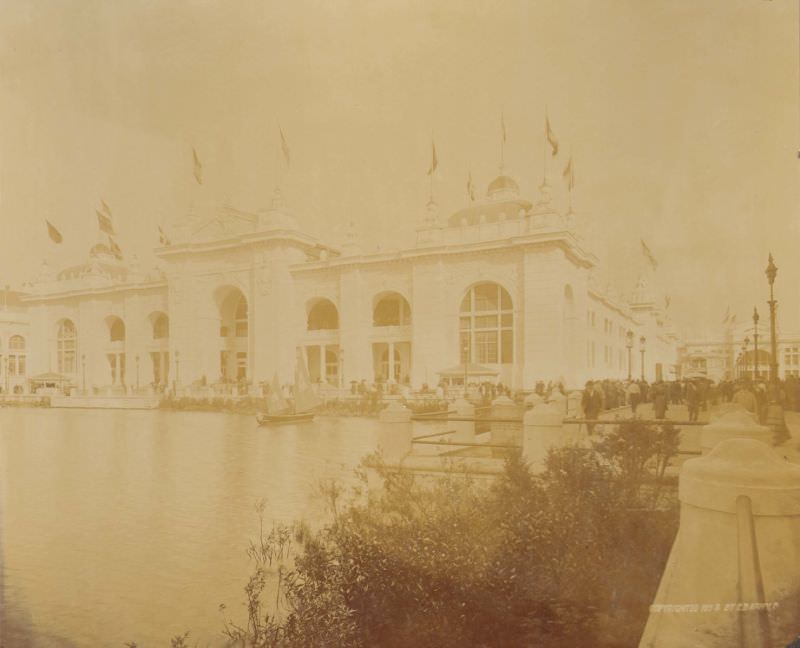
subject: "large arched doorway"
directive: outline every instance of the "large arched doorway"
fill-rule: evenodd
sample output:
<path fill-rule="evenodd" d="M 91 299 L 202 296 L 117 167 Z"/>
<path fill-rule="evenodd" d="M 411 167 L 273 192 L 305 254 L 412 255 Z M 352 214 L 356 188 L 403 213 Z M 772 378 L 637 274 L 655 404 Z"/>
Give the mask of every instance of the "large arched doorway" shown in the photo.
<path fill-rule="evenodd" d="M 66 375 L 73 375 L 77 373 L 77 330 L 73 322 L 68 319 L 62 319 L 57 326 L 56 344 L 57 364 L 57 370 L 59 374 Z"/>
<path fill-rule="evenodd" d="M 307 325 L 304 349 L 310 378 L 312 382 L 338 386 L 340 381 L 342 356 L 339 341 L 339 315 L 337 307 L 331 300 L 324 298 L 316 298 L 309 301 L 306 306 L 307 318 Z"/>
<path fill-rule="evenodd" d="M 228 287 L 218 291 L 217 300 L 220 322 L 219 337 L 220 343 L 219 356 L 220 382 L 229 383 L 246 381 L 249 376 L 248 350 L 249 346 L 249 319 L 248 302 L 245 296 L 238 288 Z"/>
<path fill-rule="evenodd" d="M 483 365 L 512 365 L 514 357 L 514 332 L 513 305 L 510 294 L 501 285 L 491 282 L 483 282 L 474 286 L 467 291 L 461 302 L 459 317 L 460 358 L 462 363 L 475 363 Z"/>
<path fill-rule="evenodd" d="M 124 388 L 126 384 L 126 366 L 127 362 L 126 353 L 126 327 L 124 321 L 117 316 L 110 316 L 105 319 L 108 333 L 108 338 L 106 348 L 106 357 L 108 362 L 110 382 L 112 386 Z"/>
<path fill-rule="evenodd" d="M 148 343 L 148 353 L 150 357 L 152 369 L 151 386 L 159 391 L 169 383 L 169 318 L 164 312 L 156 311 L 147 316 L 150 332 L 150 339 Z"/>
<path fill-rule="evenodd" d="M 411 308 L 406 298 L 396 291 L 377 294 L 373 300 L 373 320 L 372 345 L 374 378 L 375 382 L 391 382 L 406 383 L 410 382 L 411 364 Z"/>

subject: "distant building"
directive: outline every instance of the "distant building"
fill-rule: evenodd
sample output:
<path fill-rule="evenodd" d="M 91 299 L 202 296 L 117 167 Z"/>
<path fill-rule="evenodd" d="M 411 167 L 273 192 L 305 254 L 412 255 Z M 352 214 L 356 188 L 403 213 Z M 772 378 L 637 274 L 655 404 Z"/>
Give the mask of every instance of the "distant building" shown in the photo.
<path fill-rule="evenodd" d="M 30 324 L 27 310 L 20 300 L 20 293 L 6 288 L 0 293 L 0 394 L 25 392 L 27 386 L 28 366 L 28 358 L 30 339 Z"/>
<path fill-rule="evenodd" d="M 339 387 L 359 380 L 437 384 L 439 371 L 467 362 L 484 366 L 512 388 L 532 388 L 538 380 L 564 380 L 569 387 L 580 387 L 587 378 L 627 377 L 629 369 L 634 377 L 672 379 L 677 371 L 677 341 L 666 314 L 642 277 L 628 300 L 615 296 L 593 279 L 598 260 L 575 230 L 572 215 L 560 213 L 553 207 L 546 184 L 536 205 L 520 197 L 515 179 L 502 173 L 489 184 L 486 198 L 442 219 L 433 200 L 427 206 L 413 248 L 363 253 L 351 224 L 341 247 L 333 247 L 302 232 L 277 191 L 270 208 L 254 213 L 201 203 L 201 187 L 189 212 L 164 226 L 171 243 L 156 250 L 162 268 L 147 274 L 100 241 L 90 248 L 86 261 L 52 275 L 46 266 L 21 301 L 29 318 L 28 371 L 64 373 L 78 389 L 116 391 L 148 386 L 249 381 L 254 389 L 277 373 L 282 383 L 292 381 L 297 349 L 301 350 L 313 380 Z"/>
<path fill-rule="evenodd" d="M 715 381 L 745 377 L 755 378 L 757 356 L 758 360 L 758 377 L 768 378 L 772 358 L 768 326 L 759 327 L 758 352 L 756 356 L 753 326 L 729 326 L 718 339 L 690 339 L 683 342 L 679 348 L 681 375 L 703 375 Z M 777 342 L 778 358 L 778 377 L 783 378 L 790 376 L 800 377 L 800 334 L 779 333 Z"/>

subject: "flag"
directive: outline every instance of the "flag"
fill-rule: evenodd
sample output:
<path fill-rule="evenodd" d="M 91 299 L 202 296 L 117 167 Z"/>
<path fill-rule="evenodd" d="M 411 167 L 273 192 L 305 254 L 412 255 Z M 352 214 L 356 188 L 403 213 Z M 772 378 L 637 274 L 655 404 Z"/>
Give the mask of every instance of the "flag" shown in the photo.
<path fill-rule="evenodd" d="M 552 130 L 549 121 L 549 117 L 546 116 L 546 138 L 552 149 L 552 155 L 556 156 L 558 152 L 558 143 Z"/>
<path fill-rule="evenodd" d="M 728 323 L 730 319 L 730 307 L 728 306 L 727 308 L 725 317 L 723 321 L 723 324 Z"/>
<path fill-rule="evenodd" d="M 665 310 L 668 310 L 670 306 L 671 302 L 671 297 L 667 295 L 665 297 Z"/>
<path fill-rule="evenodd" d="M 471 175 L 471 170 L 468 175 L 467 188 L 467 193 L 469 201 L 475 201 L 475 196 L 474 187 Z"/>
<path fill-rule="evenodd" d="M 504 115 L 501 111 L 501 126 L 502 142 L 505 143 L 507 138 L 506 133 L 506 129 L 504 119 Z"/>
<path fill-rule="evenodd" d="M 570 191 L 574 188 L 575 182 L 573 165 L 572 160 L 571 156 L 562 174 L 566 181 L 568 189 Z"/>
<path fill-rule="evenodd" d="M 656 260 L 654 256 L 649 248 L 643 240 L 640 240 L 642 251 L 644 255 L 648 260 L 654 270 L 656 269 L 658 265 Z"/>
<path fill-rule="evenodd" d="M 432 158 L 430 167 L 426 175 L 432 175 L 436 170 L 438 166 L 438 161 L 435 146 L 435 142 L 432 141 Z"/>
<path fill-rule="evenodd" d="M 111 211 L 108 205 L 102 200 L 101 201 L 101 207 L 104 214 L 110 218 L 112 217 Z"/>
<path fill-rule="evenodd" d="M 193 174 L 198 184 L 202 185 L 202 165 L 196 151 L 193 147 L 192 151 L 193 153 L 193 163 L 194 165 Z"/>
<path fill-rule="evenodd" d="M 117 259 L 122 259 L 123 257 L 122 251 L 118 244 L 109 236 L 108 238 L 111 251 Z"/>
<path fill-rule="evenodd" d="M 112 221 L 106 214 L 96 211 L 98 222 L 99 229 L 103 232 L 109 235 L 113 235 L 115 234 Z"/>
<path fill-rule="evenodd" d="M 158 225 L 159 236 L 160 244 L 163 246 L 169 246 L 171 243 L 169 239 L 160 225 Z"/>
<path fill-rule="evenodd" d="M 729 323 L 732 327 L 736 322 L 736 314 L 734 314 L 730 317 Z"/>
<path fill-rule="evenodd" d="M 46 220 L 46 223 L 49 237 L 54 243 L 59 244 L 62 242 L 63 238 L 61 234 L 50 222 Z"/>
<path fill-rule="evenodd" d="M 279 126 L 279 130 L 281 139 L 281 146 L 283 155 L 287 168 L 290 166 L 290 153 L 287 141 L 285 137 L 281 128 Z"/>

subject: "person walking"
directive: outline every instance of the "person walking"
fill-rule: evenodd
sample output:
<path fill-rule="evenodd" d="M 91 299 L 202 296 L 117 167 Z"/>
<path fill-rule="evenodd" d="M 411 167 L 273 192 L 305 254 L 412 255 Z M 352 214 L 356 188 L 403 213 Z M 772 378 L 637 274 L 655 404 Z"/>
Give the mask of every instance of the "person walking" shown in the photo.
<path fill-rule="evenodd" d="M 699 419 L 700 399 L 700 394 L 696 383 L 693 379 L 687 382 L 685 393 L 685 398 L 689 413 L 689 422 L 695 422 Z"/>
<path fill-rule="evenodd" d="M 601 393 L 601 387 L 599 382 L 595 383 L 591 380 L 586 383 L 586 387 L 582 397 L 582 408 L 586 419 L 594 420 L 598 417 L 603 408 L 603 396 Z M 596 423 L 587 423 L 587 431 L 590 436 L 593 434 Z"/>
<path fill-rule="evenodd" d="M 627 391 L 629 403 L 631 407 L 632 415 L 634 418 L 636 415 L 638 406 L 641 400 L 641 389 L 637 381 L 631 381 L 628 386 Z"/>
<path fill-rule="evenodd" d="M 654 411 L 655 411 L 655 419 L 665 419 L 667 410 L 668 400 L 667 388 L 666 384 L 659 380 L 655 384 L 652 389 Z"/>

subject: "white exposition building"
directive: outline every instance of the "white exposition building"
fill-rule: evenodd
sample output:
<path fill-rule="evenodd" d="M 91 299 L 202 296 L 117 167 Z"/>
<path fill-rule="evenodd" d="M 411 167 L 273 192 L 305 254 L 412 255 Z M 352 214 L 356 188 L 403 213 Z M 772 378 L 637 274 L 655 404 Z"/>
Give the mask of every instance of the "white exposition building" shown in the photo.
<path fill-rule="evenodd" d="M 538 380 L 563 380 L 568 387 L 580 387 L 586 379 L 645 375 L 648 380 L 674 378 L 677 342 L 662 308 L 641 277 L 629 300 L 614 299 L 591 279 L 598 261 L 575 230 L 572 214 L 556 211 L 545 182 L 536 205 L 520 197 L 516 180 L 502 173 L 489 184 L 486 198 L 442 219 L 432 200 L 417 232 L 417 245 L 402 251 L 362 253 L 352 223 L 343 245 L 336 249 L 303 232 L 277 189 L 269 209 L 253 213 L 203 203 L 201 184 L 189 212 L 165 225 L 171 244 L 155 249 L 161 268 L 148 275 L 101 242 L 93 245 L 85 262 L 52 275 L 47 266 L 20 298 L 28 318 L 24 344 L 29 376 L 49 372 L 65 375 L 76 388 L 97 392 L 119 392 L 155 385 L 186 386 L 196 381 L 214 383 L 247 380 L 254 392 L 277 372 L 282 382 L 292 382 L 298 348 L 303 351 L 312 380 L 344 388 L 359 380 L 436 385 L 440 372 L 468 361 L 496 372 L 496 379 L 515 388 L 531 388 Z M 645 353 L 641 355 L 641 337 L 646 339 Z"/>

